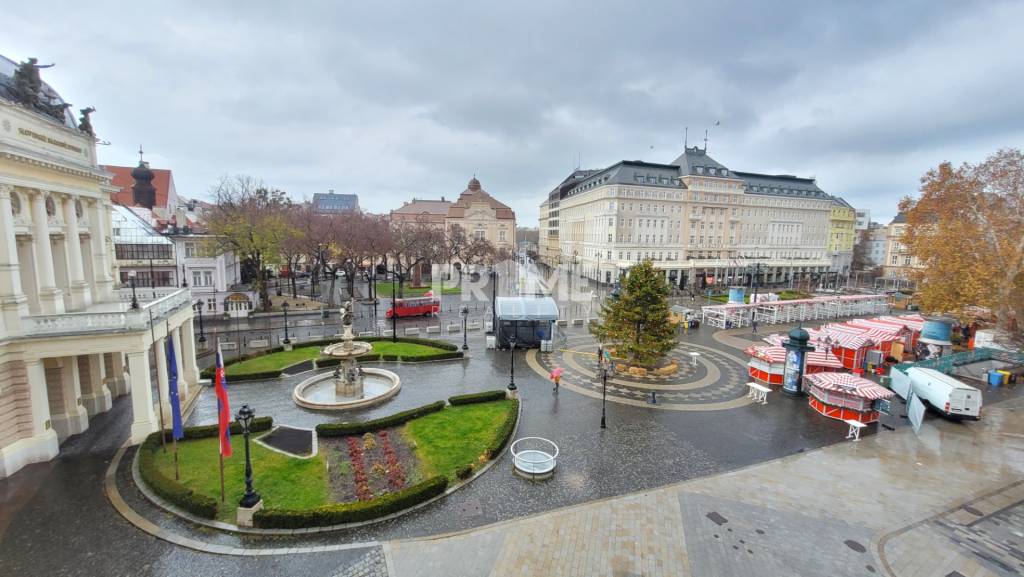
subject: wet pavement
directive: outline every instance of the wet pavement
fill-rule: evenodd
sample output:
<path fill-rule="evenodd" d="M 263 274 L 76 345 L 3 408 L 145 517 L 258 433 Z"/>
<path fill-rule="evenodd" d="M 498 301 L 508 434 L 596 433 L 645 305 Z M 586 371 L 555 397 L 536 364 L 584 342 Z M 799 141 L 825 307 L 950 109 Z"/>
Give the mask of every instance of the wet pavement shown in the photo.
<path fill-rule="evenodd" d="M 810 411 L 806 399 L 790 399 L 773 392 L 766 406 L 748 404 L 727 410 L 679 412 L 656 407 L 608 402 L 608 429 L 600 430 L 601 400 L 565 388 L 553 393 L 551 382 L 527 366 L 527 351 L 516 352 L 515 374 L 523 409 L 518 435 L 551 438 L 562 449 L 555 479 L 534 484 L 513 475 L 507 457 L 466 487 L 445 498 L 399 518 L 357 529 L 298 539 L 245 538 L 196 527 L 155 508 L 132 486 L 129 451 L 116 477 L 125 500 L 143 516 L 163 528 L 204 541 L 242 547 L 287 547 L 373 541 L 426 536 L 469 528 L 723 472 L 843 441 L 847 426 Z M 174 546 L 137 530 L 118 516 L 102 492 L 102 479 L 111 458 L 127 436 L 130 420 L 130 399 L 119 398 L 113 410 L 92 420 L 88 431 L 62 444 L 60 456 L 52 462 L 30 466 L 0 484 L 0 575 L 217 575 L 341 574 L 375 554 L 376 548 L 281 556 L 224 558 Z M 299 408 L 290 399 L 292 387 L 311 373 L 274 381 L 229 384 L 233 407 L 249 403 L 261 415 L 272 415 L 277 423 L 305 427 L 321 422 L 378 417 L 462 393 L 503 388 L 509 381 L 509 352 L 485 350 L 480 332 L 467 360 L 422 364 L 381 364 L 402 376 L 402 392 L 380 406 L 335 416 Z M 738 352 L 715 341 L 711 332 L 703 329 L 687 334 L 686 343 L 721 350 L 722 388 L 745 376 L 725 355 Z M 206 390 L 188 424 L 215 423 L 215 398 Z M 563 344 L 588 342 L 584 332 L 575 330 Z M 894 415 L 884 422 L 897 429 L 906 429 L 906 421 Z M 999 398 L 1013 397 L 1018 391 L 1008 388 L 998 391 Z M 701 379 L 709 370 L 704 366 L 686 378 Z"/>

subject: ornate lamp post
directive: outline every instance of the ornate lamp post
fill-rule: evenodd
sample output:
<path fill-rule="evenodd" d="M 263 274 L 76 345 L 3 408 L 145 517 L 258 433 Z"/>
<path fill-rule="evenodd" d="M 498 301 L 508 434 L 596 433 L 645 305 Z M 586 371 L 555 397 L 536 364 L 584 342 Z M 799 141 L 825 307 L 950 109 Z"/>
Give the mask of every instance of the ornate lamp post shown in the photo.
<path fill-rule="evenodd" d="M 516 340 L 517 326 L 516 321 L 513 321 L 513 333 L 509 340 L 510 344 L 510 382 L 507 388 L 510 391 L 516 391 L 517 387 L 514 380 L 514 359 L 516 344 Z"/>
<path fill-rule="evenodd" d="M 136 271 L 130 270 L 128 273 L 132 294 L 131 303 L 131 309 L 135 310 L 139 309 L 139 303 L 136 296 L 136 284 L 135 280 L 136 276 Z"/>
<path fill-rule="evenodd" d="M 239 507 L 251 508 L 258 504 L 261 499 L 260 495 L 253 490 L 253 482 L 249 439 L 251 430 L 251 426 L 256 412 L 247 405 L 242 405 L 236 416 L 236 420 L 241 426 L 244 438 L 245 452 L 245 480 L 246 488 L 245 493 L 239 503 Z"/>
<path fill-rule="evenodd" d="M 289 338 L 288 325 L 288 316 L 289 304 L 287 301 L 282 304 L 282 309 L 284 313 L 284 327 L 285 335 L 282 343 L 284 346 L 285 350 L 291 350 L 291 342 Z"/>
<path fill-rule="evenodd" d="M 198 340 L 199 343 L 206 343 L 206 338 L 204 333 L 203 316 L 203 309 L 205 305 L 205 301 L 201 299 L 196 302 L 198 307 L 199 319 L 200 334 Z"/>
<path fill-rule="evenodd" d="M 187 281 L 185 265 L 183 264 L 181 265 L 182 277 L 181 287 L 186 288 L 188 287 L 188 283 Z"/>
<path fill-rule="evenodd" d="M 603 354 L 603 348 L 599 346 L 598 351 L 598 362 L 602 380 L 602 408 L 600 428 L 605 429 L 606 427 L 606 401 L 607 379 L 609 367 L 608 367 Z"/>
<path fill-rule="evenodd" d="M 468 340 L 467 329 L 467 322 L 469 314 L 469 309 L 467 305 L 463 305 L 460 312 L 462 317 L 462 330 L 464 338 L 462 349 L 464 350 L 468 350 L 468 345 L 467 338 Z"/>

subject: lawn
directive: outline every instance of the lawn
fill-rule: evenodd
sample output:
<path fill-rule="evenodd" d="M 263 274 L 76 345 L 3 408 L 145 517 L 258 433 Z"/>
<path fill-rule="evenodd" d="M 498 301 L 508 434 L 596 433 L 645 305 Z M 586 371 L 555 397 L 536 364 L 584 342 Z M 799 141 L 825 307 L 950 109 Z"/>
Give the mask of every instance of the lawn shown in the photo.
<path fill-rule="evenodd" d="M 373 353 L 377 353 L 385 355 L 398 355 L 402 357 L 414 357 L 431 355 L 448 351 L 437 347 L 415 343 L 401 342 L 394 342 L 383 340 L 378 340 L 371 343 L 373 346 Z"/>
<path fill-rule="evenodd" d="M 281 351 L 244 360 L 238 363 L 230 364 L 225 368 L 226 376 L 231 377 L 238 377 L 250 374 L 277 370 L 307 360 L 314 359 L 320 356 L 321 346 L 308 346 L 294 349 L 290 351 Z"/>
<path fill-rule="evenodd" d="M 402 297 L 412 297 L 421 296 L 432 289 L 432 287 L 414 287 L 406 285 L 399 296 Z M 389 283 L 379 283 L 376 285 L 377 293 L 379 298 L 390 298 L 392 294 L 392 285 Z M 461 294 L 461 288 L 457 286 L 446 286 L 442 288 L 442 294 L 446 295 Z"/>
<path fill-rule="evenodd" d="M 405 427 L 405 437 L 414 443 L 425 477 L 441 474 L 446 476 L 451 480 L 455 480 L 455 472 L 460 466 L 477 461 L 488 445 L 496 438 L 498 431 L 513 405 L 508 399 L 494 402 L 454 406 L 409 422 Z"/>
<path fill-rule="evenodd" d="M 266 507 L 303 509 L 320 506 L 328 501 L 327 473 L 322 454 L 309 459 L 298 459 L 269 450 L 261 445 L 250 442 L 253 466 L 254 488 L 263 498 Z M 244 443 L 242 434 L 231 436 L 233 456 L 224 460 L 226 501 L 220 503 L 220 483 L 218 457 L 219 438 L 215 437 L 178 442 L 181 483 L 194 491 L 215 498 L 218 502 L 218 520 L 235 523 L 237 505 L 244 492 Z M 169 443 L 167 453 L 157 450 L 156 457 L 157 468 L 170 479 L 174 478 L 173 454 Z"/>

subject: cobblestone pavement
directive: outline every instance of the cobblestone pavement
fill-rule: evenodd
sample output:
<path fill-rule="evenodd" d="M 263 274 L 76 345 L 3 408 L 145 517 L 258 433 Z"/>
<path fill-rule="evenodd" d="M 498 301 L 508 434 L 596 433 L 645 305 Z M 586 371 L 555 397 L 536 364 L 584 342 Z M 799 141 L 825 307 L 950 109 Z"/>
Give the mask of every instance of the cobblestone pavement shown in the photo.
<path fill-rule="evenodd" d="M 1024 507 L 1024 402 L 1018 399 L 987 410 L 985 420 L 965 425 L 929 418 L 918 435 L 908 428 L 646 492 L 604 500 L 441 538 L 392 542 L 384 546 L 394 577 L 448 575 L 479 576 L 733 576 L 737 577 L 883 575 L 894 577 L 962 577 L 1021 575 L 1021 512 Z"/>

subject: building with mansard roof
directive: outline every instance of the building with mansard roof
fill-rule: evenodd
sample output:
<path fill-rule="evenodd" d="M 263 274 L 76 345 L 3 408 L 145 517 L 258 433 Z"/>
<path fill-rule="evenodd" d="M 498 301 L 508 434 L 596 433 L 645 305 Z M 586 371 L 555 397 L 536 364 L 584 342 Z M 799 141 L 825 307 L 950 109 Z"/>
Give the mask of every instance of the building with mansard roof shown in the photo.
<path fill-rule="evenodd" d="M 710 285 L 748 284 L 752 271 L 760 271 L 762 285 L 820 281 L 833 265 L 829 252 L 830 216 L 836 199 L 821 189 L 815 179 L 732 170 L 708 155 L 706 148 L 689 147 L 669 164 L 624 160 L 603 169 L 574 171 L 550 192 L 542 207 L 540 256 L 545 264 L 568 266 L 578 275 L 611 284 L 641 260 L 650 259 L 675 287 L 700 290 Z"/>

